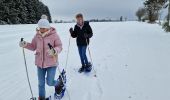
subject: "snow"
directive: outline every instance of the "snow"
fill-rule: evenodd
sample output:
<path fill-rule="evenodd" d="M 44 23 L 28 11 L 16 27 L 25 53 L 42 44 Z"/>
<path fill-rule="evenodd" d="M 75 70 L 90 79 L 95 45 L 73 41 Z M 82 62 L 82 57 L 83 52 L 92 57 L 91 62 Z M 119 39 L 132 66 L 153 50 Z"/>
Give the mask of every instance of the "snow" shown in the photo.
<path fill-rule="evenodd" d="M 170 34 L 164 32 L 159 25 L 155 24 L 151 24 L 135 22 L 110 22 L 106 23 L 91 23 L 94 31 L 94 36 L 91 40 L 90 49 L 91 51 L 95 69 L 97 73 L 97 78 L 93 77 L 93 72 L 89 75 L 81 74 L 77 73 L 80 63 L 79 57 L 75 41 L 75 39 L 71 39 L 69 58 L 67 70 L 67 89 L 69 93 L 71 100 L 170 100 L 170 76 L 170 65 L 169 61 L 170 57 Z M 5 25 L 0 27 L 0 62 L 0 100 L 28 100 L 31 96 L 27 82 L 23 58 L 22 49 L 17 45 L 21 37 L 24 37 L 26 41 L 31 41 L 31 40 L 35 33 L 35 29 L 38 25 Z M 51 24 L 57 29 L 60 36 L 62 40 L 64 51 L 59 55 L 60 65 L 60 70 L 65 67 L 67 48 L 69 41 L 69 34 L 68 29 L 74 26 L 74 23 L 70 24 Z M 37 77 L 36 67 L 34 64 L 34 53 L 25 49 L 31 84 L 33 88 L 33 92 L 35 96 L 38 96 Z M 54 91 L 53 87 L 46 87 L 47 96 L 53 93 Z M 68 100 L 68 95 L 66 94 L 63 100 Z M 58 70 L 57 72 L 56 79 L 58 75 Z"/>

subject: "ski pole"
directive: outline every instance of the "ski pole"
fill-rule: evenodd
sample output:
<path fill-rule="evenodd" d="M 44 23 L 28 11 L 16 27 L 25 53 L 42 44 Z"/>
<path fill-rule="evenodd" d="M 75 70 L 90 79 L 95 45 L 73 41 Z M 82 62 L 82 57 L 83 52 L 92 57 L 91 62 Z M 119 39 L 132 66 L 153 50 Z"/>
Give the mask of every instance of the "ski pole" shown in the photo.
<path fill-rule="evenodd" d="M 71 41 L 71 37 L 70 35 L 69 40 L 68 49 L 67 56 L 66 60 L 65 69 L 67 68 L 69 55 L 70 47 Z"/>
<path fill-rule="evenodd" d="M 92 68 L 94 72 L 94 77 L 97 77 L 96 72 L 96 70 L 94 68 L 93 61 L 90 49 L 89 44 L 87 39 L 86 37 L 86 41 L 87 45 L 90 58 L 92 64 Z"/>
<path fill-rule="evenodd" d="M 65 67 L 65 71 L 67 68 L 69 55 L 70 47 L 71 41 L 70 43 L 71 39 L 71 35 L 69 38 L 69 42 L 67 55 Z M 70 95 L 67 89 L 66 88 L 67 95 L 68 93 L 69 100 L 71 100 Z M 60 72 L 61 74 L 60 69 L 58 66 L 59 72 L 59 74 Z M 63 81 L 63 76 L 62 79 Z"/>
<path fill-rule="evenodd" d="M 64 83 L 64 79 L 60 70 L 59 66 L 58 65 L 58 70 L 61 77 L 62 82 Z M 48 45 L 50 49 L 54 49 L 54 48 L 49 42 Z M 69 100 L 71 100 L 70 97 L 68 90 L 66 88 L 67 95 L 68 93 Z M 56 59 L 56 57 L 54 56 L 55 61 Z M 55 52 L 56 52 L 56 51 L 55 50 Z"/>
<path fill-rule="evenodd" d="M 36 99 L 33 95 L 33 94 L 30 81 L 29 77 L 27 64 L 26 59 L 24 47 L 22 49 L 23 53 L 24 61 L 26 71 L 27 79 L 29 86 L 32 98 L 29 100 L 36 100 Z M 21 43 L 24 39 L 25 38 L 21 38 Z"/>

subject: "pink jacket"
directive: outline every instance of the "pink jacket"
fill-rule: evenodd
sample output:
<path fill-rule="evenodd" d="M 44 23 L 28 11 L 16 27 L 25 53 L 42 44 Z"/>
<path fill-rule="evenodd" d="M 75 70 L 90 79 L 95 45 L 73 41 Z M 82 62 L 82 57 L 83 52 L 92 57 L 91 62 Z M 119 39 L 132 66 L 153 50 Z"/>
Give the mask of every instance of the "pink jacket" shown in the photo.
<path fill-rule="evenodd" d="M 57 66 L 58 60 L 55 60 L 54 57 L 49 55 L 48 52 L 49 49 L 48 44 L 49 43 L 53 46 L 57 53 L 60 53 L 62 50 L 62 44 L 60 39 L 55 29 L 55 28 L 52 27 L 50 30 L 50 32 L 44 37 L 43 37 L 38 33 L 33 37 L 35 38 L 33 38 L 31 43 L 27 43 L 27 46 L 24 48 L 30 49 L 28 50 L 36 51 L 35 56 L 35 65 L 37 65 L 37 66 L 42 68 L 46 68 L 54 66 Z"/>

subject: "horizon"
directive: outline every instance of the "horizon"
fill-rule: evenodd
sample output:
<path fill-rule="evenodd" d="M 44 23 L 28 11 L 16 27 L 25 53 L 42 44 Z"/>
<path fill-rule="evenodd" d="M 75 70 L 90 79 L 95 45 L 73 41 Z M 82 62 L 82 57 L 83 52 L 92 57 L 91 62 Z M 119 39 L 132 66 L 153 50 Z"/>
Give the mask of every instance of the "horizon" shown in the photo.
<path fill-rule="evenodd" d="M 124 16 L 123 17 L 128 19 L 129 20 L 136 20 L 137 18 L 135 15 L 135 13 L 139 7 L 143 7 L 143 1 L 139 0 L 140 1 L 134 0 L 125 0 L 127 1 L 119 0 L 108 0 L 106 1 L 102 0 L 100 1 L 96 0 L 90 1 L 92 0 L 85 0 L 87 1 L 81 0 L 64 0 L 60 1 L 54 0 L 42 0 L 43 3 L 49 7 L 53 21 L 56 20 L 64 20 L 68 21 L 76 19 L 74 18 L 75 14 L 79 13 L 83 13 L 83 16 L 84 14 L 86 20 L 93 19 L 112 19 L 117 20 L 115 19 L 120 19 L 120 16 Z M 64 5 L 66 6 L 63 6 Z"/>

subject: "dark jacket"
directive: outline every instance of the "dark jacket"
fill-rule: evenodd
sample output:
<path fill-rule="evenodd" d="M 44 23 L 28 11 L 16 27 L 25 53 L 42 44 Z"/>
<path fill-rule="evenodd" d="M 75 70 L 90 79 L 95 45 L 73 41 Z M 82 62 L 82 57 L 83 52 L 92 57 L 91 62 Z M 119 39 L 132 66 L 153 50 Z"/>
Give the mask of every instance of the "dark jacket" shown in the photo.
<path fill-rule="evenodd" d="M 90 24 L 89 26 L 89 22 L 85 21 L 83 27 L 82 27 L 77 24 L 75 25 L 74 30 L 71 34 L 71 35 L 73 38 L 77 38 L 77 45 L 80 46 L 87 46 L 87 42 L 89 45 L 89 37 L 90 39 L 93 35 L 93 33 Z M 86 34 L 87 38 L 85 36 Z"/>

